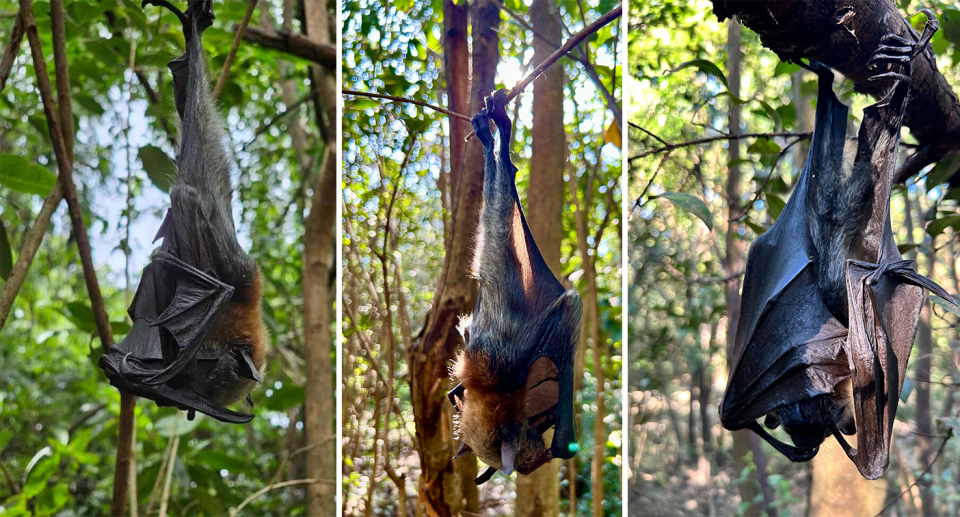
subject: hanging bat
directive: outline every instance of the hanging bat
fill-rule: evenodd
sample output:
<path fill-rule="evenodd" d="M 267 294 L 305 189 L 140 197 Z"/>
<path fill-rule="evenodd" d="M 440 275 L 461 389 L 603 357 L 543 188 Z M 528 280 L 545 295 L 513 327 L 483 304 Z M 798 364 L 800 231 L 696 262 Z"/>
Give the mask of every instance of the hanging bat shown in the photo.
<path fill-rule="evenodd" d="M 832 92 L 833 72 L 814 62 L 808 67 L 819 75 L 815 128 L 810 150 L 795 191 L 773 227 L 754 241 L 748 256 L 738 328 L 731 356 L 730 379 L 720 405 L 721 422 L 728 430 L 751 429 L 794 462 L 813 459 L 826 436 L 834 435 L 865 478 L 876 479 L 887 469 L 892 427 L 926 289 L 952 302 L 948 294 L 937 284 L 913 270 L 910 261 L 903 260 L 893 238 L 889 209 L 904 106 L 910 89 L 910 63 L 921 53 L 939 26 L 932 12 L 924 10 L 928 20 L 922 35 L 916 44 L 896 35 L 887 35 L 868 64 L 886 69 L 871 79 L 893 80 L 891 88 L 880 101 L 865 109 L 854 155 L 844 150 L 847 111 Z M 782 425 L 794 444 L 781 443 L 756 421 L 763 415 L 770 430 Z M 851 447 L 843 436 L 856 433 L 858 448 Z"/>
<path fill-rule="evenodd" d="M 524 218 L 515 184 L 516 169 L 510 158 L 511 123 L 505 110 L 507 90 L 500 90 L 486 100 L 486 106 L 473 119 L 473 126 L 485 152 L 483 199 L 472 271 L 481 286 L 473 315 L 462 319 L 460 326 L 466 345 L 451 369 L 451 375 L 460 383 L 447 394 L 458 411 L 457 427 L 461 445 L 456 457 L 472 452 L 490 467 L 475 480 L 478 485 L 486 481 L 498 470 L 509 476 L 514 470 L 527 475 L 554 458 L 571 458 L 578 449 L 574 426 L 573 397 L 573 371 L 582 313 L 582 302 L 575 289 L 566 290 L 544 262 Z M 492 118 L 499 132 L 499 155 L 495 150 L 489 122 Z M 551 445 L 544 444 L 543 433 L 555 427 Z"/>
<path fill-rule="evenodd" d="M 144 0 L 142 5 L 162 6 L 174 12 L 181 22 L 186 41 L 186 54 L 168 63 L 173 76 L 175 101 L 182 124 L 176 179 L 171 190 L 171 204 L 155 238 L 164 241 L 145 268 L 129 312 L 134 324 L 128 336 L 98 360 L 112 385 L 123 391 L 154 400 L 160 406 L 172 406 L 187 411 L 191 420 L 197 410 L 227 423 L 246 423 L 254 417 L 224 408 L 244 397 L 253 405 L 248 394 L 261 379 L 268 344 L 261 313 L 262 277 L 258 267 L 239 245 L 232 216 L 231 161 L 223 144 L 224 130 L 208 86 L 201 42 L 202 33 L 213 21 L 212 0 L 191 0 L 185 13 L 164 0 Z"/>

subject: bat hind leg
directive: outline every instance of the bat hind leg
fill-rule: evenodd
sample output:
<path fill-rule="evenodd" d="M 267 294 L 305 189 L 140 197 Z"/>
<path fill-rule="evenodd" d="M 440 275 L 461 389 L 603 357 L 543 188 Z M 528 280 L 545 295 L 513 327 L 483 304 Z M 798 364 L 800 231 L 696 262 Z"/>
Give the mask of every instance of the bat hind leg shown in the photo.
<path fill-rule="evenodd" d="M 487 98 L 487 103 L 471 120 L 476 135 L 485 149 L 492 149 L 493 145 L 493 137 L 489 125 L 491 108 L 489 100 Z"/>
<path fill-rule="evenodd" d="M 797 462 L 803 462 L 808 461 L 814 457 L 819 452 L 819 445 L 810 450 L 804 449 L 784 443 L 771 435 L 758 423 L 752 422 L 747 427 L 766 441 L 778 451 L 792 461 Z"/>
<path fill-rule="evenodd" d="M 885 71 L 869 78 L 870 81 L 889 79 L 910 82 L 910 64 L 912 60 L 922 53 L 933 36 L 939 30 L 939 24 L 933 12 L 927 9 L 920 10 L 928 18 L 922 34 L 918 42 L 912 42 L 896 34 L 887 34 L 881 38 L 881 44 L 867 63 L 868 69 L 875 69 L 879 67 Z M 898 64 L 903 67 L 901 72 L 887 70 L 888 66 Z"/>

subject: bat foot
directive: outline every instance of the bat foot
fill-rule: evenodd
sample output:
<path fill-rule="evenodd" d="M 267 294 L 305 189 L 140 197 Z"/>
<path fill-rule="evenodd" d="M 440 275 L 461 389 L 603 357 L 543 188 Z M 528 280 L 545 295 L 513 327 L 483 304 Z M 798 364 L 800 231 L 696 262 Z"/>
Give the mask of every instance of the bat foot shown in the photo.
<path fill-rule="evenodd" d="M 489 125 L 490 115 L 489 106 L 482 108 L 471 120 L 476 135 L 485 149 L 493 149 L 493 137 Z"/>
<path fill-rule="evenodd" d="M 167 0 L 143 0 L 141 4 L 141 8 L 144 9 L 148 6 L 152 6 L 165 8 L 174 13 L 185 28 L 188 24 L 189 19 L 186 14 Z"/>
<path fill-rule="evenodd" d="M 491 97 L 487 99 L 487 103 L 490 108 L 490 115 L 502 135 L 509 135 L 512 128 L 512 124 L 506 112 L 506 106 L 509 90 L 505 89 L 500 89 L 494 93 Z"/>
<path fill-rule="evenodd" d="M 915 45 L 913 57 L 915 57 L 923 52 L 935 33 L 939 30 L 939 23 L 934 13 L 929 9 L 922 9 L 919 11 L 926 16 L 927 20 L 925 24 L 924 29 L 919 40 Z"/>

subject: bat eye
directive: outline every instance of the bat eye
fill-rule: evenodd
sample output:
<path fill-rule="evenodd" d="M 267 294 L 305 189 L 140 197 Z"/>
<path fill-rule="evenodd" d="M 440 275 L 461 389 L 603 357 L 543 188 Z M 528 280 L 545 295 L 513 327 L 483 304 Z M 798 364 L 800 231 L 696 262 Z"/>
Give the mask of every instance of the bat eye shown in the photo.
<path fill-rule="evenodd" d="M 780 425 L 780 421 L 778 417 L 772 413 L 766 415 L 764 422 L 765 427 L 769 429 L 777 429 Z"/>

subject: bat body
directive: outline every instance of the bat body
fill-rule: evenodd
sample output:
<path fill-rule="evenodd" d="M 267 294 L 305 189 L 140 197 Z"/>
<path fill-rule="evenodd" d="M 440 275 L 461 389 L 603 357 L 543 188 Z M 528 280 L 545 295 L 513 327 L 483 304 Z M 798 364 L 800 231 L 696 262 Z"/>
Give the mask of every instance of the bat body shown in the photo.
<path fill-rule="evenodd" d="M 910 85 L 910 63 L 922 50 L 937 29 L 935 18 L 930 14 L 922 38 L 915 44 L 895 35 L 886 36 L 871 62 L 901 68 L 901 72 L 885 72 L 874 78 L 894 78 L 892 89 L 879 102 L 865 109 L 852 164 L 844 162 L 847 109 L 832 92 L 833 73 L 819 63 L 810 66 L 819 76 L 815 129 L 810 151 L 793 194 L 775 224 L 756 240 L 749 251 L 741 304 L 741 313 L 731 357 L 730 378 L 720 406 L 720 419 L 727 430 L 750 428 L 793 461 L 811 460 L 826 436 L 834 435 L 865 478 L 877 479 L 888 467 L 890 436 L 926 289 L 952 301 L 943 288 L 919 274 L 901 257 L 893 237 L 889 210 L 903 111 Z M 763 416 L 769 429 L 782 425 L 794 442 L 792 446 L 775 439 L 756 420 Z M 852 448 L 842 436 L 856 433 L 858 448 Z"/>
<path fill-rule="evenodd" d="M 510 158 L 511 123 L 504 109 L 506 91 L 502 90 L 487 100 L 486 107 L 473 118 L 473 126 L 485 152 L 483 203 L 472 272 L 481 285 L 473 317 L 463 319 L 460 326 L 466 345 L 451 369 L 452 376 L 460 383 L 447 394 L 459 411 L 458 428 L 461 446 L 457 456 L 473 452 L 490 467 L 476 481 L 481 485 L 498 470 L 509 476 L 514 470 L 527 475 L 554 458 L 571 458 L 578 449 L 574 426 L 573 399 L 573 371 L 582 313 L 581 298 L 575 290 L 566 290 L 544 262 L 525 221 L 515 184 L 516 169 Z M 489 127 L 491 118 L 499 130 L 499 154 Z M 555 427 L 552 443 L 546 444 L 542 435 L 551 427 Z"/>
<path fill-rule="evenodd" d="M 242 423 L 254 418 L 223 407 L 244 398 L 261 379 L 267 347 L 267 337 L 261 313 L 262 277 L 258 267 L 239 245 L 231 212 L 232 196 L 230 173 L 234 166 L 224 146 L 224 130 L 207 83 L 201 43 L 202 32 L 213 23 L 211 0 L 192 0 L 184 13 L 165 1 L 147 0 L 143 3 L 163 6 L 175 12 L 182 23 L 187 45 L 186 53 L 168 64 L 173 74 L 176 106 L 182 122 L 177 176 L 171 191 L 171 205 L 155 238 L 164 240 L 144 271 L 129 312 L 134 325 L 125 339 L 100 358 L 99 365 L 116 388 L 153 400 L 160 406 L 173 406 L 188 411 L 191 419 L 196 410 L 225 422 Z"/>

